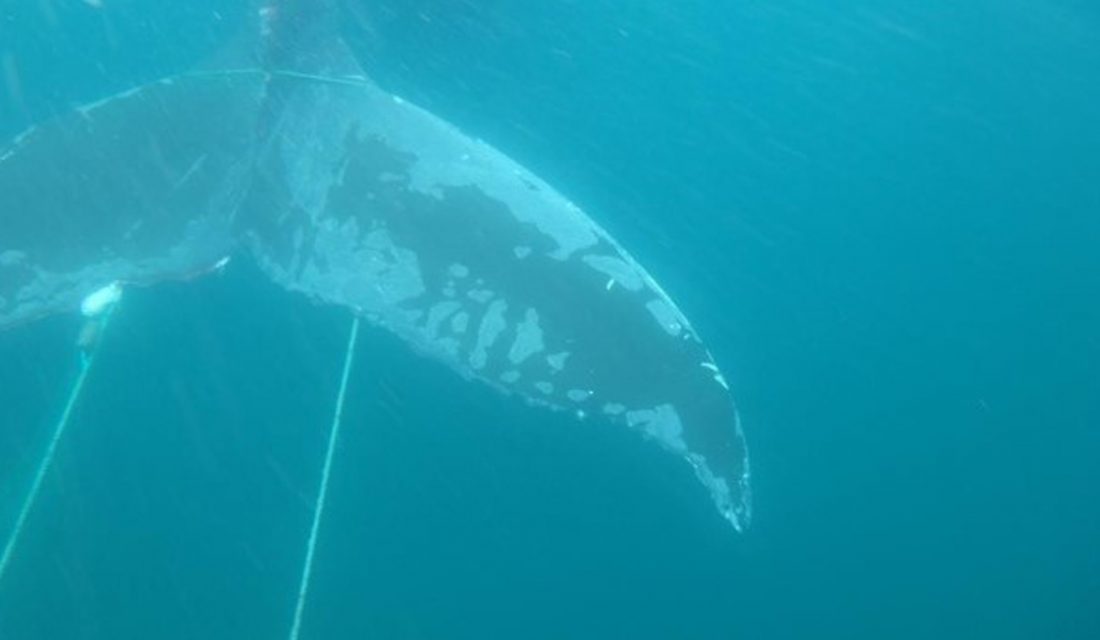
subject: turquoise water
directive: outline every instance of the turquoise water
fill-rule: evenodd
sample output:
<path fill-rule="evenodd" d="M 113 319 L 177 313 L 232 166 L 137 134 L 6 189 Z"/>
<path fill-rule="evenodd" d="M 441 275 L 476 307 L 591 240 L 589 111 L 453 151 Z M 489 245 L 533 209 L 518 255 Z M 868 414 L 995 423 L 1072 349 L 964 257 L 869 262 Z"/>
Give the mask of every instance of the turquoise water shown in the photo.
<path fill-rule="evenodd" d="M 825 8 L 809 2 L 651 2 L 463 3 L 426 1 L 361 4 L 361 19 L 348 30 L 368 70 L 381 84 L 494 143 L 580 203 L 656 274 L 708 342 L 739 400 L 754 463 L 754 525 L 735 536 L 683 465 L 627 432 L 537 411 L 460 379 L 381 332 L 367 329 L 361 340 L 303 637 L 744 638 L 1094 638 L 1100 634 L 1100 260 L 1100 13 L 1089 3 L 853 1 Z M 276 288 L 241 260 L 220 277 L 132 292 L 123 301 L 15 561 L 0 588 L 0 638 L 285 638 L 350 319 L 338 309 L 315 307 Z M 5 139 L 48 114 L 196 64 L 233 35 L 245 9 L 208 0 L 170 7 L 106 0 L 103 11 L 63 2 L 0 3 L 1 131 Z M 58 317 L 0 335 L 0 523 L 10 523 L 75 371 L 76 318 Z"/>

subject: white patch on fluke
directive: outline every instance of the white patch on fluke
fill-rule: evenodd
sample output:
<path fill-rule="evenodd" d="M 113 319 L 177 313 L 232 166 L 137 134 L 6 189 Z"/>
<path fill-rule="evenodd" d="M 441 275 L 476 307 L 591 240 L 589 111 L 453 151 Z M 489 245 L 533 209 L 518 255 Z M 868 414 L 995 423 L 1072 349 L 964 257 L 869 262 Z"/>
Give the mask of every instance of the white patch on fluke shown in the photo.
<path fill-rule="evenodd" d="M 637 270 L 625 261 L 617 257 L 600 255 L 591 255 L 582 257 L 583 262 L 596 271 L 611 278 L 607 286 L 609 291 L 613 283 L 620 284 L 629 291 L 640 291 L 644 285 L 643 278 L 638 274 Z"/>
<path fill-rule="evenodd" d="M 684 324 L 681 322 L 680 315 L 677 310 L 667 299 L 658 298 L 650 301 L 645 305 L 647 309 L 665 331 L 665 332 L 674 337 L 679 336 L 684 328 Z"/>
<path fill-rule="evenodd" d="M 710 362 L 702 362 L 700 366 L 713 372 L 714 380 L 726 389 L 729 390 L 729 386 L 724 377 L 716 365 Z"/>
<path fill-rule="evenodd" d="M 567 391 L 566 395 L 568 399 L 574 402 L 583 402 L 589 399 L 593 395 L 593 391 L 585 389 L 571 389 Z"/>
<path fill-rule="evenodd" d="M 510 362 L 515 365 L 519 365 L 532 355 L 543 351 L 544 347 L 542 330 L 539 323 L 539 317 L 537 311 L 529 307 L 526 311 L 524 320 L 517 325 L 515 339 L 509 351 L 508 357 Z"/>
<path fill-rule="evenodd" d="M 627 424 L 631 427 L 640 429 L 647 435 L 654 438 L 664 446 L 673 451 L 680 453 L 687 452 L 687 446 L 683 438 L 683 426 L 679 414 L 671 404 L 663 404 L 651 409 L 628 411 L 626 415 Z"/>
<path fill-rule="evenodd" d="M 564 369 L 566 362 L 570 355 L 570 352 L 560 352 L 547 356 L 546 360 L 553 373 L 558 373 Z"/>
<path fill-rule="evenodd" d="M 476 370 L 484 368 L 488 360 L 488 350 L 507 326 L 505 315 L 508 306 L 505 301 L 497 299 L 490 304 L 482 318 L 478 331 L 476 344 L 469 358 L 470 366 Z"/>
<path fill-rule="evenodd" d="M 122 286 L 117 280 L 90 294 L 84 298 L 81 304 L 81 313 L 86 317 L 92 318 L 100 316 L 118 302 L 122 294 Z"/>

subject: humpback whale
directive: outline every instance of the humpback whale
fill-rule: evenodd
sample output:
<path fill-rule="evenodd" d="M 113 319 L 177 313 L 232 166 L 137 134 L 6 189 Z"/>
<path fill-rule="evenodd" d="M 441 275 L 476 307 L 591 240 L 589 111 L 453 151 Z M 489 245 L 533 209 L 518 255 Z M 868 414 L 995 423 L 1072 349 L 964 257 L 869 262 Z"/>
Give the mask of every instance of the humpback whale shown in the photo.
<path fill-rule="evenodd" d="M 176 75 L 113 95 L 33 126 L 0 149 L 0 330 L 79 308 L 88 295 L 116 282 L 129 287 L 200 276 L 222 266 L 228 255 L 253 260 L 272 281 L 317 303 L 342 306 L 365 322 L 396 334 L 419 355 L 438 360 L 462 376 L 538 407 L 569 412 L 586 421 L 609 421 L 633 430 L 687 463 L 726 520 L 740 531 L 750 522 L 750 475 L 744 435 L 726 379 L 690 322 L 652 276 L 598 223 L 558 190 L 486 142 L 385 90 L 369 78 L 337 33 L 335 2 L 282 2 L 263 7 L 261 52 L 249 63 Z"/>

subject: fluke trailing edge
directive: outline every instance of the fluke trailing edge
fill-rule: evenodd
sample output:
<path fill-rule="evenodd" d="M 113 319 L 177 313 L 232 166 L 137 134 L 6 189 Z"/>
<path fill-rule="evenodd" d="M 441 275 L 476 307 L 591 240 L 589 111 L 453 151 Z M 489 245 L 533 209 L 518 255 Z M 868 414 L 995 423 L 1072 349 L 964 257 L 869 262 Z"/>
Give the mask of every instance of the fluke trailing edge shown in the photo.
<path fill-rule="evenodd" d="M 400 336 L 420 354 L 440 360 L 460 374 L 539 405 L 629 426 L 689 463 L 723 516 L 739 530 L 750 520 L 749 471 L 744 439 L 725 379 L 685 317 L 649 274 L 593 220 L 548 184 L 489 145 L 373 84 L 335 34 L 322 38 L 314 21 L 287 26 L 289 4 L 266 8 L 267 66 L 188 74 L 138 87 L 30 128 L 0 153 L 0 329 L 50 314 L 78 310 L 84 297 L 109 283 L 144 284 L 205 274 L 231 253 L 251 256 L 272 280 L 315 301 L 347 307 L 361 317 Z"/>

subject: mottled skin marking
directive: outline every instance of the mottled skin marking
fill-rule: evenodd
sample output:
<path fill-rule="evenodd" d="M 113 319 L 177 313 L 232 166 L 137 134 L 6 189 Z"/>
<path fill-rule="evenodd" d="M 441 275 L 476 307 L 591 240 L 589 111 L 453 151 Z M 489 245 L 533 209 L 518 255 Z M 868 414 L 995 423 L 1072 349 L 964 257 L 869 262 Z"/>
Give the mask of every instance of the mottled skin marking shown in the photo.
<path fill-rule="evenodd" d="M 711 360 L 684 317 L 629 255 L 574 206 L 542 182 L 535 191 L 525 185 L 536 180 L 502 155 L 406 103 L 396 103 L 374 86 L 352 87 L 316 83 L 290 95 L 283 126 L 262 166 L 276 184 L 286 188 L 282 202 L 265 199 L 263 208 L 246 214 L 269 222 L 253 225 L 255 252 L 279 257 L 287 267 L 303 260 L 299 254 L 284 254 L 283 240 L 325 220 L 355 220 L 359 229 L 384 228 L 395 245 L 415 255 L 424 291 L 399 303 L 400 309 L 428 313 L 444 300 L 457 299 L 470 317 L 471 331 L 447 336 L 452 349 L 432 348 L 433 333 L 420 326 L 391 320 L 385 326 L 462 373 L 535 402 L 617 419 L 630 410 L 634 416 L 664 415 L 673 409 L 682 426 L 682 443 L 658 437 L 667 421 L 639 420 L 664 447 L 686 456 L 709 487 L 723 514 L 739 527 L 747 521 L 747 467 L 744 445 L 729 394 L 700 363 Z M 537 312 L 544 355 L 514 362 L 508 357 L 529 309 Z M 301 135 L 330 143 L 341 152 L 318 157 L 312 166 L 285 167 L 286 149 L 302 148 Z M 298 290 L 309 291 L 310 283 L 273 262 L 272 276 Z M 327 301 L 386 314 L 387 309 L 370 309 L 369 300 L 344 297 Z M 299 199 L 294 187 L 308 176 L 308 194 Z M 625 286 L 607 288 L 608 272 L 614 273 Z M 323 198 L 313 196 L 318 181 L 329 186 Z M 468 271 L 468 278 L 455 278 L 456 263 Z M 509 189 L 501 176 L 512 178 L 520 188 Z M 301 208 L 299 202 L 320 200 L 324 204 Z M 490 170 L 494 181 L 490 189 L 482 181 Z M 554 218 L 554 224 L 540 224 L 542 217 Z M 604 407 L 621 407 L 625 410 L 605 412 Z M 486 341 L 486 318 L 492 337 Z M 310 252 L 306 242 L 298 250 Z"/>
<path fill-rule="evenodd" d="M 636 428 L 691 463 L 721 511 L 739 529 L 748 522 L 748 468 L 744 442 L 731 399 L 710 367 L 712 360 L 681 313 L 639 265 L 573 203 L 502 154 L 413 105 L 397 100 L 372 84 L 253 73 L 206 75 L 156 83 L 33 130 L 0 161 L 0 294 L 0 328 L 47 313 L 76 308 L 82 296 L 112 280 L 147 282 L 201 272 L 242 243 L 272 280 L 319 301 L 343 305 L 402 337 L 415 349 L 447 363 L 459 373 L 536 403 L 626 423 L 631 414 Z M 538 314 L 539 352 L 509 357 L 531 312 Z M 623 286 L 608 287 L 609 274 Z"/>

